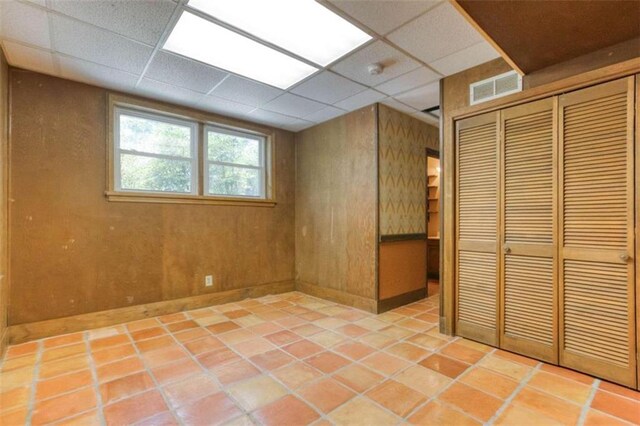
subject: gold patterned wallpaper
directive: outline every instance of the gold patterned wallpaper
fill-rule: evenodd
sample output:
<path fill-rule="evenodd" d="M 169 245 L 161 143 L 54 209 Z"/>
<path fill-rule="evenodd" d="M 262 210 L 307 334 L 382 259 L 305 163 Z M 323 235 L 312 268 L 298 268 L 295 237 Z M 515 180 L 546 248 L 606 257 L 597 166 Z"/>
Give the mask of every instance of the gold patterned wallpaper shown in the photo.
<path fill-rule="evenodd" d="M 426 233 L 426 148 L 439 150 L 439 133 L 438 128 L 381 104 L 379 108 L 379 182 L 380 234 L 384 236 L 393 235 Z"/>

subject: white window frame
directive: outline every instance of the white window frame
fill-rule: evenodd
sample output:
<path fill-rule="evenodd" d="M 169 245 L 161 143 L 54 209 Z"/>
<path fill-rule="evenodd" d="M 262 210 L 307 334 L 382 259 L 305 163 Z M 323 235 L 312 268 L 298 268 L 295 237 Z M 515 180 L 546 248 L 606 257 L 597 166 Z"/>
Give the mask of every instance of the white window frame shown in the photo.
<path fill-rule="evenodd" d="M 267 198 L 267 160 L 267 137 L 246 131 L 232 129 L 210 124 L 204 126 L 204 148 L 202 153 L 203 163 L 203 194 L 208 197 L 227 197 L 245 199 L 258 199 L 263 200 Z M 209 192 L 209 165 L 218 165 L 256 170 L 260 171 L 259 176 L 260 194 L 255 196 L 232 194 L 215 194 Z M 217 161 L 209 159 L 209 133 L 210 131 L 259 141 L 259 166 L 255 166 L 243 164 Z"/>
<path fill-rule="evenodd" d="M 198 143 L 198 123 L 195 121 L 180 119 L 159 113 L 142 111 L 132 108 L 116 106 L 114 110 L 114 142 L 113 146 L 114 150 L 113 155 L 114 167 L 113 169 L 114 189 L 119 192 L 184 195 L 198 195 L 199 172 Z M 190 158 L 185 157 L 151 153 L 143 151 L 129 150 L 120 148 L 120 119 L 122 115 L 140 118 L 163 123 L 178 125 L 190 128 L 191 133 L 190 142 Z M 122 188 L 121 181 L 121 154 L 133 155 L 142 157 L 164 159 L 168 160 L 189 161 L 191 164 L 191 173 L 190 192 L 160 191 L 162 190 L 138 189 Z"/>

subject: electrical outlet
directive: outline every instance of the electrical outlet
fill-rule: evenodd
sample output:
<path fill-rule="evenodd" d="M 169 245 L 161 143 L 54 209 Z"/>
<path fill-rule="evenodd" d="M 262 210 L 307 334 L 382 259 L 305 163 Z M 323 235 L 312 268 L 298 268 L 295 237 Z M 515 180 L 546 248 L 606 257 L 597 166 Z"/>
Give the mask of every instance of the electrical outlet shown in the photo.
<path fill-rule="evenodd" d="M 206 287 L 210 287 L 213 286 L 213 277 L 212 275 L 209 275 L 205 276 L 205 285 Z"/>

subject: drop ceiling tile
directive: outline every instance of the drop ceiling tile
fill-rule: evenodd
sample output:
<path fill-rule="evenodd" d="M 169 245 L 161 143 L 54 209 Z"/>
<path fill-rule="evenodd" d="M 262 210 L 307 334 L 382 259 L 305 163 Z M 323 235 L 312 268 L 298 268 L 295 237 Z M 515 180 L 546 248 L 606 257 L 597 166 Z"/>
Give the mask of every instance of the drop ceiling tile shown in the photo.
<path fill-rule="evenodd" d="M 248 120 L 281 128 L 294 125 L 299 119 L 274 112 L 261 109 L 256 109 L 247 115 Z"/>
<path fill-rule="evenodd" d="M 382 41 L 377 41 L 359 50 L 347 57 L 331 67 L 332 70 L 353 80 L 369 86 L 375 86 L 414 69 L 418 68 L 420 64 Z M 377 75 L 371 75 L 368 70 L 368 66 L 375 63 L 381 63 L 384 67 L 383 72 Z"/>
<path fill-rule="evenodd" d="M 417 19 L 401 27 L 387 36 L 389 40 L 426 63 L 436 60 L 483 41 L 482 37 L 455 9 L 450 3 L 444 2 Z"/>
<path fill-rule="evenodd" d="M 337 103 L 333 106 L 349 111 L 352 111 L 365 106 L 372 104 L 381 100 L 385 98 L 385 95 L 372 89 L 367 89 L 367 90 Z"/>
<path fill-rule="evenodd" d="M 47 14 L 44 10 L 25 4 L 14 1 L 0 1 L 0 36 L 18 41 L 24 44 L 29 44 L 47 49 L 51 49 L 49 26 Z"/>
<path fill-rule="evenodd" d="M 286 93 L 281 96 L 264 105 L 263 109 L 287 115 L 293 117 L 301 118 L 308 115 L 323 109 L 326 105 L 288 93 Z"/>
<path fill-rule="evenodd" d="M 27 2 L 35 4 L 40 6 L 44 8 L 47 8 L 46 0 L 26 0 Z"/>
<path fill-rule="evenodd" d="M 51 52 L 44 50 L 27 46 L 21 44 L 10 42 L 5 40 L 2 44 L 7 57 L 7 61 L 13 66 L 51 75 L 56 75 L 55 65 L 53 56 Z"/>
<path fill-rule="evenodd" d="M 212 94 L 216 96 L 230 100 L 239 102 L 243 104 L 255 106 L 260 106 L 274 99 L 284 93 L 284 91 L 270 86 L 247 79 L 235 75 L 231 75 L 220 84 L 216 87 Z"/>
<path fill-rule="evenodd" d="M 210 95 L 209 95 L 202 98 L 200 105 L 204 109 L 224 115 L 239 116 L 244 116 L 256 108 L 255 107 L 246 105 Z"/>
<path fill-rule="evenodd" d="M 115 1 L 59 0 L 51 0 L 52 9 L 85 22 L 107 29 L 116 33 L 150 45 L 156 45 L 169 21 L 171 16 L 177 5 L 169 0 L 129 0 L 125 1 L 119 0 Z"/>
<path fill-rule="evenodd" d="M 132 91 L 136 84 L 138 79 L 137 75 L 129 73 L 71 57 L 61 55 L 57 55 L 60 66 L 60 73 L 61 77 L 72 80 L 117 90 L 128 91 Z"/>
<path fill-rule="evenodd" d="M 394 97 L 399 101 L 420 111 L 424 109 L 439 105 L 440 101 L 439 96 L 439 82 L 435 82 Z"/>
<path fill-rule="evenodd" d="M 144 96 L 160 100 L 197 108 L 202 99 L 205 95 L 200 93 L 179 87 L 170 85 L 146 78 L 143 78 L 136 88 L 136 92 Z"/>
<path fill-rule="evenodd" d="M 380 35 L 384 35 L 419 15 L 438 4 L 440 1 L 420 0 L 408 0 L 400 1 L 378 0 L 329 0 L 337 7 L 356 20 L 365 25 Z"/>
<path fill-rule="evenodd" d="M 144 76 L 155 80 L 203 93 L 208 93 L 214 86 L 222 81 L 228 74 L 208 65 L 195 61 L 170 53 L 162 51 L 158 51 L 152 60 Z"/>
<path fill-rule="evenodd" d="M 444 75 L 451 75 L 480 64 L 487 62 L 500 56 L 498 52 L 488 43 L 484 41 L 480 43 L 464 49 L 433 62 L 429 65 Z"/>
<path fill-rule="evenodd" d="M 425 113 L 419 112 L 416 113 L 411 115 L 415 118 L 426 123 L 431 125 L 435 127 L 439 127 L 439 120 Z"/>
<path fill-rule="evenodd" d="M 303 119 L 316 123 L 320 123 L 334 118 L 342 115 L 346 113 L 346 111 L 332 106 L 328 106 L 321 110 L 307 116 Z"/>
<path fill-rule="evenodd" d="M 402 103 L 392 98 L 386 98 L 379 102 L 390 107 L 398 111 L 409 114 L 412 114 L 417 112 L 417 110 Z"/>
<path fill-rule="evenodd" d="M 424 66 L 395 78 L 380 85 L 375 87 L 378 90 L 389 95 L 395 95 L 415 88 L 440 79 L 441 75 Z"/>
<path fill-rule="evenodd" d="M 293 93 L 329 104 L 332 104 L 360 92 L 364 91 L 367 87 L 351 81 L 343 77 L 329 71 L 324 71 L 304 82 L 290 91 Z"/>
<path fill-rule="evenodd" d="M 287 125 L 283 127 L 285 129 L 293 132 L 297 132 L 313 126 L 316 124 L 314 123 L 309 121 L 298 119 L 296 122 L 290 125 Z"/>
<path fill-rule="evenodd" d="M 53 15 L 53 42 L 57 51 L 72 56 L 132 73 L 140 74 L 143 70 L 152 53 L 152 48 L 98 28 L 60 16 Z"/>

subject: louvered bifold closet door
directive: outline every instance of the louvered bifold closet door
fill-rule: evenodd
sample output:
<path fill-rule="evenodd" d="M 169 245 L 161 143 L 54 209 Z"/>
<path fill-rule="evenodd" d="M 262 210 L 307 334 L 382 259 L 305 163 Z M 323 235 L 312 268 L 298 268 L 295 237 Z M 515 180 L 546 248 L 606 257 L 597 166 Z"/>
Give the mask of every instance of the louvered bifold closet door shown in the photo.
<path fill-rule="evenodd" d="M 496 345 L 498 341 L 497 328 L 497 242 L 498 220 L 498 113 L 496 112 L 456 122 L 457 176 L 457 208 L 456 309 L 456 333 L 461 336 L 489 344 Z"/>
<path fill-rule="evenodd" d="M 587 372 L 606 379 L 630 386 L 636 385 L 634 283 L 634 142 L 633 134 L 634 78 L 627 78 L 563 95 L 559 99 L 561 186 L 560 221 L 560 364 Z"/>
<path fill-rule="evenodd" d="M 557 253 L 555 237 L 556 221 L 556 160 L 555 156 L 556 148 L 557 111 L 555 97 L 503 110 L 501 114 L 502 153 L 501 157 L 503 202 L 501 209 L 504 239 L 500 256 L 501 286 L 501 348 L 557 364 Z"/>

